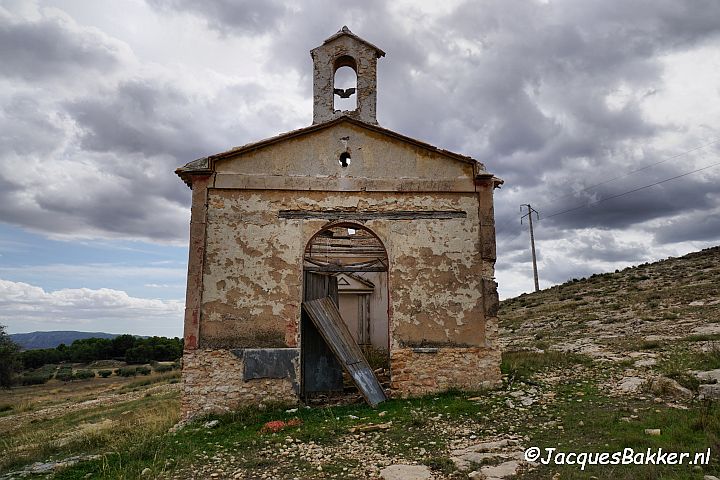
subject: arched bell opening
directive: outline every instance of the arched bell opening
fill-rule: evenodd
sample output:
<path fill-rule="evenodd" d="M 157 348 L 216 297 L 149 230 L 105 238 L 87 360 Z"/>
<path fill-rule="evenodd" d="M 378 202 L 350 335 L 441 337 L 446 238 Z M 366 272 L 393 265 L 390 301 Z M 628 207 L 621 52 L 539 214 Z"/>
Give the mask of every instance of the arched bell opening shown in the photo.
<path fill-rule="evenodd" d="M 341 56 L 334 62 L 333 84 L 334 110 L 339 111 L 353 111 L 357 110 L 357 67 L 356 62 L 352 57 L 346 56 Z"/>

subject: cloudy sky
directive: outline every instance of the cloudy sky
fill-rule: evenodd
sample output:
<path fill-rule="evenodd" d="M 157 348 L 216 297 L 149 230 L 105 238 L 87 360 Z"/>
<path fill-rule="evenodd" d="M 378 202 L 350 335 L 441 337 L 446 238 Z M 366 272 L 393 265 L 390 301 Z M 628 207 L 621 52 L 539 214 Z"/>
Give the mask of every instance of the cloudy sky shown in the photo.
<path fill-rule="evenodd" d="M 379 63 L 378 119 L 382 126 L 478 159 L 507 183 L 495 194 L 498 235 L 498 280 L 503 298 L 533 290 L 527 227 L 520 225 L 520 204 L 529 203 L 541 213 L 535 225 L 541 288 L 593 273 L 681 254 L 720 243 L 720 3 L 716 0 L 624 0 L 368 1 L 130 0 L 58 1 L 0 0 L 0 321 L 11 332 L 70 329 L 119 333 L 181 335 L 186 266 L 190 191 L 172 172 L 187 161 L 312 123 L 311 49 L 344 26 L 388 52 Z"/>

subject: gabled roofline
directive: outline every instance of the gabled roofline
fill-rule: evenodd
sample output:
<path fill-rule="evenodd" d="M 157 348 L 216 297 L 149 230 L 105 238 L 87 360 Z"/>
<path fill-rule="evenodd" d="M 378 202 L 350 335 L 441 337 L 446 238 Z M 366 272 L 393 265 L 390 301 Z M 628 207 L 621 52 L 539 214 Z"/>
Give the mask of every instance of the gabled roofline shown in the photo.
<path fill-rule="evenodd" d="M 370 47 L 375 50 L 377 58 L 384 57 L 386 53 L 378 47 L 371 43 L 358 36 L 349 30 L 348 26 L 343 26 L 341 30 L 329 37 L 324 41 L 322 45 L 325 45 L 329 43 L 342 36 L 349 36 L 358 41 Z M 321 47 L 317 47 L 311 51 L 315 50 Z"/>
<path fill-rule="evenodd" d="M 350 272 L 339 272 L 335 274 L 335 276 L 344 275 L 349 277 L 362 284 L 363 284 L 369 288 L 375 288 L 375 284 L 369 280 L 366 279 L 354 273 Z"/>
<path fill-rule="evenodd" d="M 470 157 L 445 150 L 385 128 L 358 120 L 346 115 L 343 115 L 332 120 L 288 132 L 256 142 L 237 147 L 217 154 L 195 160 L 174 171 L 188 186 L 191 186 L 190 176 L 194 174 L 212 174 L 215 170 L 215 162 L 270 146 L 274 144 L 314 132 L 323 130 L 339 124 L 345 122 L 388 136 L 451 159 L 475 166 L 484 171 L 484 164 Z"/>

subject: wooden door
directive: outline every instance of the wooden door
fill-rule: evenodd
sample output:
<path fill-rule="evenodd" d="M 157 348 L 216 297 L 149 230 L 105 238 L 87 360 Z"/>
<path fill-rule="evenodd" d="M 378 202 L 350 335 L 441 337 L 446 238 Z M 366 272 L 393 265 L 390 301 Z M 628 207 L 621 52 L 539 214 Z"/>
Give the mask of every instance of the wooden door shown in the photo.
<path fill-rule="evenodd" d="M 301 317 L 301 348 L 300 352 L 301 364 L 301 390 L 304 398 L 315 393 L 323 392 L 342 391 L 343 387 L 342 367 L 329 347 L 305 311 L 303 310 Z M 338 295 L 337 278 L 334 276 L 304 271 L 304 281 L 303 300 L 305 301 L 328 297 L 338 306 Z"/>
<path fill-rule="evenodd" d="M 354 382 L 369 404 L 373 407 L 387 399 L 381 385 L 364 356 L 360 348 L 353 338 L 339 312 L 336 305 L 331 298 L 326 297 L 314 300 L 304 301 L 302 307 L 323 337 L 337 358 L 349 373 Z"/>

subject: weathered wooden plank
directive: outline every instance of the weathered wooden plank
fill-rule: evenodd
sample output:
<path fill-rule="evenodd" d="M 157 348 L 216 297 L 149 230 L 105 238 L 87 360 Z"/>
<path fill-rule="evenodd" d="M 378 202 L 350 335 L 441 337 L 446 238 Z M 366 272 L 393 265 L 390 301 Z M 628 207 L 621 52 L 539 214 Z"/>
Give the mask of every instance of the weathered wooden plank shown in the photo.
<path fill-rule="evenodd" d="M 375 219 L 398 220 L 439 219 L 448 219 L 467 218 L 466 211 L 399 211 L 377 212 L 355 212 L 331 210 L 281 210 L 278 214 L 278 218 L 289 219 L 317 219 L 340 220 L 370 220 Z"/>
<path fill-rule="evenodd" d="M 319 331 L 334 354 L 350 375 L 360 391 L 371 406 L 375 406 L 386 399 L 383 389 L 357 344 L 348 330 L 336 306 L 330 298 L 303 301 L 302 307 Z"/>
<path fill-rule="evenodd" d="M 324 299 L 319 299 L 314 301 L 304 302 L 303 305 L 321 334 L 342 364 L 351 365 L 359 362 L 364 358 L 359 348 L 355 349 L 352 348 L 354 341 L 339 313 L 333 303 L 333 308 L 327 307 L 332 302 L 323 302 Z"/>
<path fill-rule="evenodd" d="M 330 265 L 323 266 L 305 266 L 304 270 L 308 272 L 384 272 L 388 270 L 387 267 L 354 267 L 350 266 Z"/>

